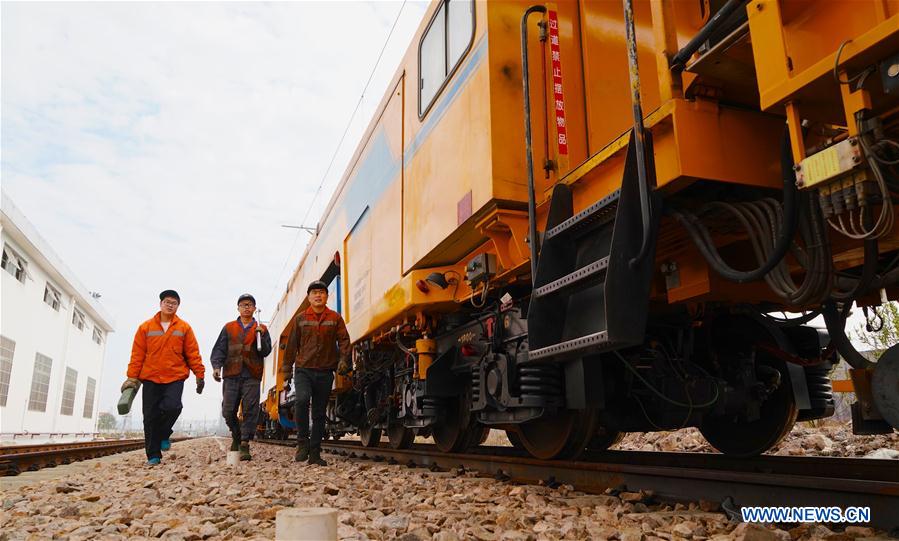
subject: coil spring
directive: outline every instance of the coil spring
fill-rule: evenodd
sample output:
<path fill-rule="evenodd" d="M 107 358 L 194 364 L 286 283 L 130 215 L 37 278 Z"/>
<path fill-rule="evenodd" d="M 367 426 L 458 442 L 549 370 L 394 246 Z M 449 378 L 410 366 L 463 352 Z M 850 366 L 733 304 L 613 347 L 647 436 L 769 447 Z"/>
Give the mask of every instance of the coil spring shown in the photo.
<path fill-rule="evenodd" d="M 421 405 L 422 409 L 433 408 L 437 408 L 439 404 L 439 399 L 430 397 L 423 397 L 421 400 Z"/>
<path fill-rule="evenodd" d="M 424 415 L 434 415 L 439 408 L 440 407 L 440 403 L 439 399 L 430 397 L 424 397 L 420 399 L 419 407 L 420 406 L 419 412 Z"/>
<path fill-rule="evenodd" d="M 562 376 L 557 366 L 549 365 L 542 365 L 540 366 L 529 366 L 519 367 L 518 372 L 518 378 L 520 391 L 522 397 L 534 397 L 557 396 L 562 395 Z"/>
<path fill-rule="evenodd" d="M 472 402 L 478 402 L 480 398 L 480 390 L 481 384 L 480 369 L 479 365 L 472 368 L 471 375 L 471 390 Z"/>
<path fill-rule="evenodd" d="M 817 366 L 809 366 L 805 367 L 805 374 L 808 387 L 811 410 L 833 408 L 835 404 L 834 400 L 832 384 L 829 375 L 831 366 L 828 362 Z"/>

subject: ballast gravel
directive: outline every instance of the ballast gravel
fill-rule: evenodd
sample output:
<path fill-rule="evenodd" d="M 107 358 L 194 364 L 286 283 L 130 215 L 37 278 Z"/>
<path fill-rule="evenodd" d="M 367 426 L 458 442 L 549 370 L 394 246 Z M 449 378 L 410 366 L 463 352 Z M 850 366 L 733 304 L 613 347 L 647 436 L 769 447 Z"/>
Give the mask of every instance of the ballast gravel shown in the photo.
<path fill-rule="evenodd" d="M 660 505 L 648 493 L 586 494 L 564 485 L 557 488 L 514 484 L 478 477 L 473 473 L 437 472 L 326 455 L 330 465 L 322 467 L 294 463 L 292 448 L 254 443 L 252 461 L 233 468 L 225 465 L 225 440 L 209 438 L 176 443 L 158 467 L 146 467 L 143 452 L 131 452 L 64 478 L 1 490 L 0 541 L 26 539 L 164 539 L 177 540 L 274 539 L 276 512 L 287 507 L 331 507 L 339 510 L 339 538 L 360 540 L 445 541 L 469 540 L 490 541 L 581 539 L 632 541 L 711 540 L 780 541 L 878 539 L 875 530 L 853 526 L 837 533 L 821 525 L 807 525 L 789 530 L 731 521 L 715 502 L 698 502 L 688 505 Z"/>

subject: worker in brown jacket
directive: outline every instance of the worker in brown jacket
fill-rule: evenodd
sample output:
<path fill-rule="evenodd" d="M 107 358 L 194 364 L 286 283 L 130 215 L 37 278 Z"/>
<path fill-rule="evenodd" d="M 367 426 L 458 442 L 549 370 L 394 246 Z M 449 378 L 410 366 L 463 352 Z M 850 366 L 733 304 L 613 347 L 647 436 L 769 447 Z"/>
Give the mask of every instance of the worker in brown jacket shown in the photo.
<path fill-rule="evenodd" d="M 240 460 L 250 460 L 249 443 L 254 437 L 259 415 L 260 388 L 265 357 L 272 351 L 271 339 L 267 328 L 252 317 L 256 310 L 256 299 L 250 294 L 243 294 L 238 298 L 237 305 L 239 317 L 227 323 L 223 328 L 213 348 L 210 359 L 214 370 L 213 376 L 216 381 L 223 381 L 222 414 L 232 434 L 231 451 L 240 451 Z M 238 419 L 238 408 L 244 416 L 241 423 Z"/>
<path fill-rule="evenodd" d="M 291 378 L 296 387 L 295 406 L 295 419 L 297 426 L 297 448 L 295 460 L 299 462 L 308 460 L 309 464 L 326 465 L 320 455 L 322 438 L 325 430 L 326 408 L 333 382 L 335 368 L 341 375 L 350 371 L 351 345 L 345 323 L 340 315 L 326 306 L 328 295 L 327 285 L 321 281 L 314 281 L 307 287 L 308 308 L 295 317 L 281 369 L 286 390 L 289 390 Z M 312 408 L 312 428 L 310 436 L 309 423 L 309 407 L 310 399 Z"/>
<path fill-rule="evenodd" d="M 189 324 L 176 316 L 180 303 L 180 296 L 173 289 L 160 292 L 160 311 L 153 317 L 140 325 L 134 337 L 131 359 L 127 371 L 127 378 L 120 390 L 143 387 L 142 399 L 145 446 L 149 466 L 159 464 L 161 460 L 161 451 L 169 449 L 172 430 L 182 409 L 182 398 L 184 382 L 192 370 L 196 377 L 196 393 L 202 393 L 204 386 L 204 369 L 196 338 Z"/>

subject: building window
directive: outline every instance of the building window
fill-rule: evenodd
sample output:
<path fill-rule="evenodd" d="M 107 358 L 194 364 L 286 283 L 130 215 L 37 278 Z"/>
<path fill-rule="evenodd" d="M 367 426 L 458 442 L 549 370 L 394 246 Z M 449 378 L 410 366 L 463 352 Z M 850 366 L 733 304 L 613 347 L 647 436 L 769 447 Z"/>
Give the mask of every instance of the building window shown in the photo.
<path fill-rule="evenodd" d="M 48 283 L 45 285 L 44 302 L 52 308 L 57 311 L 59 311 L 61 303 L 60 298 L 61 294 L 57 289 Z"/>
<path fill-rule="evenodd" d="M 92 337 L 93 341 L 99 345 L 101 345 L 103 341 L 104 335 L 103 331 L 99 329 L 100 328 L 95 326 L 93 330 L 93 335 Z"/>
<path fill-rule="evenodd" d="M 80 330 L 84 330 L 85 326 L 85 315 L 76 308 L 73 311 L 72 324 Z"/>
<path fill-rule="evenodd" d="M 76 390 L 77 382 L 77 371 L 67 366 L 66 372 L 60 410 L 60 414 L 70 416 L 73 414 Z"/>
<path fill-rule="evenodd" d="M 39 353 L 36 353 L 31 389 L 28 405 L 28 411 L 34 411 L 45 412 L 47 403 L 51 371 L 52 367 L 52 359 Z"/>
<path fill-rule="evenodd" d="M 88 419 L 92 417 L 96 386 L 96 379 L 88 377 L 87 382 L 83 412 L 83 417 Z"/>
<path fill-rule="evenodd" d="M 23 283 L 27 274 L 26 269 L 27 264 L 26 261 L 8 246 L 4 246 L 2 254 L 2 268 L 19 281 Z"/>
<path fill-rule="evenodd" d="M 7 406 L 8 393 L 15 347 L 15 343 L 13 340 L 0 336 L 0 406 Z"/>
<path fill-rule="evenodd" d="M 436 97 L 459 65 L 461 59 L 470 48 L 473 41 L 475 21 L 474 14 L 474 2 L 470 0 L 446 0 L 438 8 L 422 38 L 419 51 L 419 114 L 422 118 L 430 108 Z"/>

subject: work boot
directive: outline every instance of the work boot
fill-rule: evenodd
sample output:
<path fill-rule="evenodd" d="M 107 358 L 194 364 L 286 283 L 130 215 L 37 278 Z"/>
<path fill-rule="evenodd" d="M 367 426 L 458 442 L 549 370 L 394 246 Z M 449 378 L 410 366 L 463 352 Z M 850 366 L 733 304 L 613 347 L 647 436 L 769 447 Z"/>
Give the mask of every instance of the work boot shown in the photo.
<path fill-rule="evenodd" d="M 308 458 L 308 464 L 312 465 L 327 466 L 327 462 L 322 459 L 320 455 L 321 451 L 320 448 L 315 448 L 310 450 Z"/>
<path fill-rule="evenodd" d="M 306 461 L 310 457 L 310 453 L 308 441 L 299 441 L 297 447 L 295 458 L 295 462 L 302 462 Z"/>
<path fill-rule="evenodd" d="M 239 451 L 240 449 L 241 442 L 240 435 L 238 434 L 233 434 L 232 432 L 232 441 L 230 449 L 230 451 Z"/>
<path fill-rule="evenodd" d="M 251 460 L 251 457 L 249 449 L 249 442 L 242 442 L 239 446 L 240 456 L 240 460 L 245 461 Z"/>

